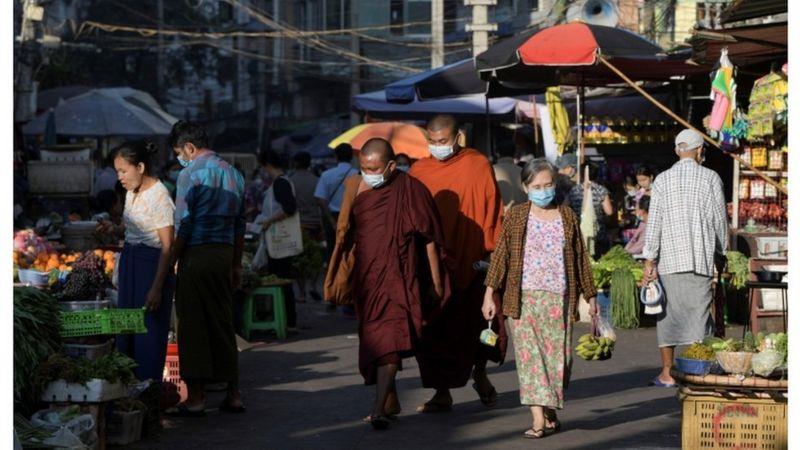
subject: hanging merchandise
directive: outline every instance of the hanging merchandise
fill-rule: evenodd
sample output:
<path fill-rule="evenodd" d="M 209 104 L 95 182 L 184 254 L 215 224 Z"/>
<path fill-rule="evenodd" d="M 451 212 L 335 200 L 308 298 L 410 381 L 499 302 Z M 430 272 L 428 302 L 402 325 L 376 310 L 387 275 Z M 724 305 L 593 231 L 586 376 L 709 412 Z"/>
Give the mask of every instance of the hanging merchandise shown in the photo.
<path fill-rule="evenodd" d="M 719 132 L 723 130 L 732 128 L 733 124 L 733 112 L 736 108 L 735 98 L 736 92 L 736 85 L 734 79 L 734 67 L 728 57 L 728 48 L 723 48 L 721 52 L 720 61 L 720 67 L 716 72 L 712 81 L 712 87 L 710 98 L 714 102 L 709 123 L 709 129 L 711 136 L 715 138 L 719 136 Z"/>
<path fill-rule="evenodd" d="M 572 142 L 570 130 L 569 120 L 566 109 L 563 104 L 559 87 L 549 87 L 545 94 L 545 98 L 551 122 L 554 139 L 558 147 L 558 153 L 563 154 L 566 149 Z"/>
<path fill-rule="evenodd" d="M 782 128 L 786 126 L 788 107 L 788 82 L 783 74 L 772 72 L 755 81 L 750 97 L 750 103 L 748 115 L 750 126 L 748 138 L 755 140 L 775 135 L 776 128 Z"/>

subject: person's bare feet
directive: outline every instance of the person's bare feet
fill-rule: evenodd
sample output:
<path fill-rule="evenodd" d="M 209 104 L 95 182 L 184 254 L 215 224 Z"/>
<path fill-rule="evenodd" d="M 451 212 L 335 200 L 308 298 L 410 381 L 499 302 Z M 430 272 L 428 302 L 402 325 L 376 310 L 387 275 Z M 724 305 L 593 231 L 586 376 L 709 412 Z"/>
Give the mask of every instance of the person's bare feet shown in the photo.
<path fill-rule="evenodd" d="M 451 396 L 449 390 L 437 390 L 433 397 L 423 405 L 417 407 L 417 412 L 425 413 L 436 412 L 443 412 L 450 411 L 452 408 L 453 401 Z"/>
<path fill-rule="evenodd" d="M 402 410 L 397 394 L 390 392 L 387 397 L 384 409 L 385 414 L 391 416 L 395 416 L 400 414 Z"/>

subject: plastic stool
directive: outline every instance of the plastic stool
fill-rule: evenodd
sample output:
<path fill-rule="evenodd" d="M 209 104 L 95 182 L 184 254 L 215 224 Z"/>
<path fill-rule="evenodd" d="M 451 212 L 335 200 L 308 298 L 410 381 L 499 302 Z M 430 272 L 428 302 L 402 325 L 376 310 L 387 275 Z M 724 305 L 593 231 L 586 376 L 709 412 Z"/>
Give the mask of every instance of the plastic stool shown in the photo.
<path fill-rule="evenodd" d="M 287 335 L 287 322 L 284 295 L 281 286 L 258 287 L 246 298 L 243 309 L 243 331 L 245 339 L 249 340 L 251 331 L 256 330 L 274 330 L 279 339 L 285 339 Z M 255 309 L 258 304 L 265 301 L 271 302 L 271 320 L 257 320 L 255 312 Z"/>

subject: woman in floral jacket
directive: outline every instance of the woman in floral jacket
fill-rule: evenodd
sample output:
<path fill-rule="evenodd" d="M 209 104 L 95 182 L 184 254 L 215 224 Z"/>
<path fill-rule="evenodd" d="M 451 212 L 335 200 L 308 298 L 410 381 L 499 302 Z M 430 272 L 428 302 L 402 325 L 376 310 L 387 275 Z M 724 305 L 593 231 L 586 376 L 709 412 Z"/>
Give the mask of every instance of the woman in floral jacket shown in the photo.
<path fill-rule="evenodd" d="M 491 296 L 497 291 L 503 290 L 503 312 L 510 324 L 515 348 L 521 403 L 530 406 L 533 419 L 532 428 L 524 433 L 525 438 L 540 438 L 559 430 L 560 426 L 555 415 L 555 409 L 563 409 L 563 391 L 568 381 L 571 364 L 571 337 L 572 323 L 577 317 L 577 302 L 581 293 L 589 302 L 591 315 L 597 315 L 596 290 L 593 283 L 588 253 L 585 248 L 577 217 L 569 207 L 554 204 L 556 169 L 544 159 L 536 159 L 529 162 L 521 173 L 522 182 L 526 188 L 529 201 L 511 208 L 506 215 L 485 283 L 487 287 L 483 307 L 483 314 L 487 320 L 493 319 L 497 311 Z"/>

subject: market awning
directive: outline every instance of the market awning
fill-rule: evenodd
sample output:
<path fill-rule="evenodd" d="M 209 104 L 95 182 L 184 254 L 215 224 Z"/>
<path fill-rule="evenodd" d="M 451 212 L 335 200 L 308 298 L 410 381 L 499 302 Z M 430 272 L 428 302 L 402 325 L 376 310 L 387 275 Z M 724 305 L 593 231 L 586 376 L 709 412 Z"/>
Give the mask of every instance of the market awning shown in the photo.
<path fill-rule="evenodd" d="M 698 63 L 706 65 L 712 65 L 719 59 L 722 48 L 727 47 L 730 60 L 737 66 L 743 67 L 760 63 L 784 56 L 788 53 L 788 22 L 766 24 L 715 30 L 696 30 L 689 42 L 692 46 L 693 52 L 692 59 Z"/>
<path fill-rule="evenodd" d="M 475 94 L 437 100 L 423 101 L 415 100 L 409 103 L 392 103 L 386 100 L 386 91 L 375 91 L 354 96 L 352 100 L 354 110 L 361 112 L 367 112 L 376 117 L 389 117 L 406 118 L 435 114 L 452 114 L 458 116 L 485 116 L 487 112 L 485 94 Z M 488 114 L 495 116 L 509 115 L 514 112 L 517 101 L 511 98 L 504 97 L 490 99 Z"/>
<path fill-rule="evenodd" d="M 720 22 L 724 24 L 762 17 L 783 14 L 788 12 L 788 0 L 735 0 L 720 14 Z"/>

